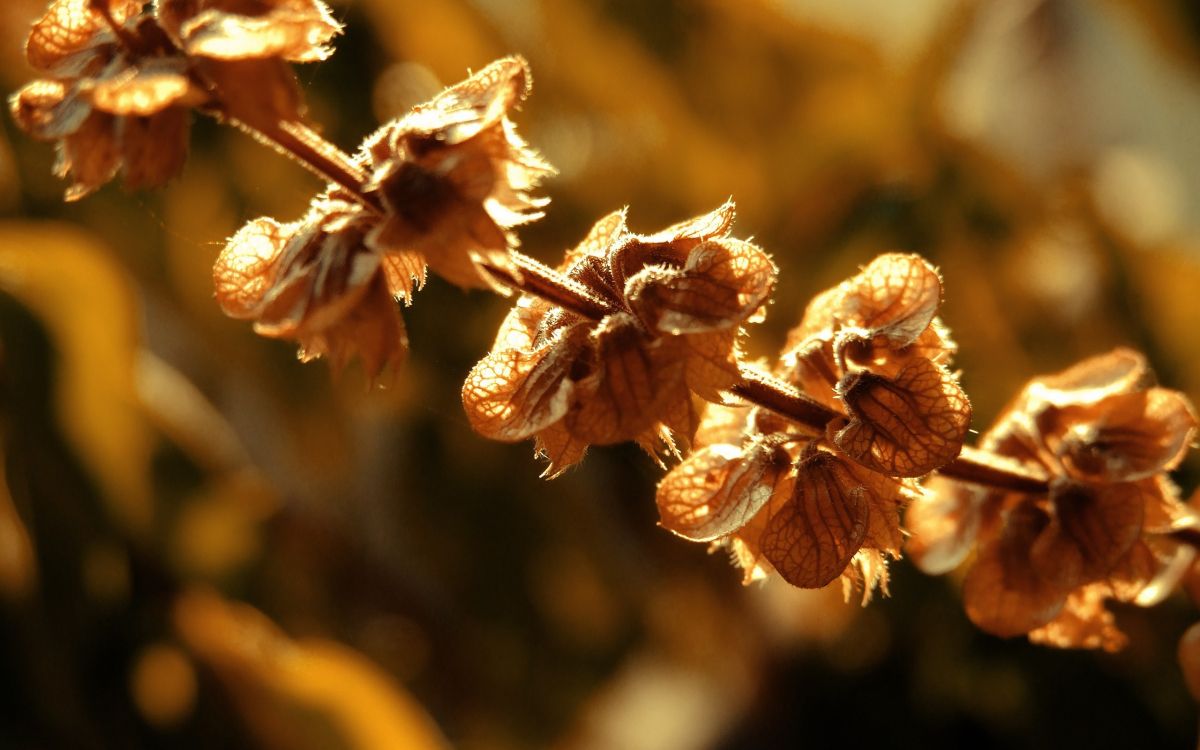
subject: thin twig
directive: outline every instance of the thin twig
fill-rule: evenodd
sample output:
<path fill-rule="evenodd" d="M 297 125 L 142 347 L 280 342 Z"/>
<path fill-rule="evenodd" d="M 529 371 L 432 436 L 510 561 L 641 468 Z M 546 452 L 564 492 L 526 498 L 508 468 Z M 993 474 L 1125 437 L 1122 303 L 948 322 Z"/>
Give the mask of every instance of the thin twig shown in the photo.
<path fill-rule="evenodd" d="M 793 421 L 809 426 L 819 433 L 823 433 L 827 424 L 842 415 L 821 404 L 792 386 L 758 371 L 742 367 L 740 371 L 741 380 L 730 389 L 735 395 Z"/>
<path fill-rule="evenodd" d="M 582 285 L 531 257 L 512 249 L 508 255 L 516 267 L 516 273 L 511 269 L 484 262 L 484 269 L 504 285 L 528 294 L 538 297 L 590 319 L 599 321 L 616 310 L 602 300 L 587 292 Z"/>
<path fill-rule="evenodd" d="M 986 451 L 964 445 L 959 456 L 936 471 L 943 476 L 965 482 L 982 486 L 1034 495 L 1043 495 L 1048 493 L 1050 488 L 1047 480 L 1027 473 L 1015 465 L 997 465 L 994 455 Z"/>

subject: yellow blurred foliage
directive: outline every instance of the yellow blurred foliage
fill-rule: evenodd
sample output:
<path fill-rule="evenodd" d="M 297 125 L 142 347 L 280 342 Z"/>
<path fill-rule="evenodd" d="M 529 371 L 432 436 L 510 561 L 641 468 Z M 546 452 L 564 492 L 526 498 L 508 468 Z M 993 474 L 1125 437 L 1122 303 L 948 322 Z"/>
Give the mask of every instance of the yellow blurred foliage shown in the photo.
<path fill-rule="evenodd" d="M 7 482 L 4 453 L 0 445 L 0 596 L 12 599 L 26 597 L 32 590 L 37 580 L 37 570 L 33 545 L 29 533 L 16 508 Z"/>
<path fill-rule="evenodd" d="M 185 719 L 194 707 L 197 689 L 196 675 L 192 663 L 179 647 L 169 643 L 153 643 L 143 648 L 136 657 L 130 676 L 130 689 L 134 702 L 142 716 L 152 725 L 161 728 L 168 728 L 178 724 Z"/>
<path fill-rule="evenodd" d="M 404 748 L 410 750 L 448 747 L 430 718 L 406 692 L 369 659 L 348 647 L 323 639 L 292 640 L 258 610 L 244 604 L 230 602 L 209 591 L 195 589 L 182 594 L 175 604 L 173 620 L 182 639 L 201 661 L 217 674 L 251 726 L 269 746 L 280 748 Z"/>
<path fill-rule="evenodd" d="M 150 531 L 154 514 L 149 466 L 155 435 L 142 415 L 133 376 L 138 340 L 138 311 L 129 279 L 101 245 L 87 235 L 66 225 L 11 221 L 0 224 L 0 288 L 27 306 L 45 325 L 59 359 L 55 393 L 57 418 L 68 440 L 91 474 L 96 478 L 115 518 L 134 534 L 142 537 Z"/>

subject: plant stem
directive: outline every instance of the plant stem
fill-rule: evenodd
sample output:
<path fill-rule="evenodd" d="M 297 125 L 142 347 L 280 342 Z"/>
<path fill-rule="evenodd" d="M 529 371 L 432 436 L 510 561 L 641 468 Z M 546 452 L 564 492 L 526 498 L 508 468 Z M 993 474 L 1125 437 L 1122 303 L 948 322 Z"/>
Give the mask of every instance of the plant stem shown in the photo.
<path fill-rule="evenodd" d="M 826 426 L 831 420 L 844 416 L 826 407 L 790 385 L 758 371 L 743 367 L 739 369 L 741 380 L 730 389 L 735 394 L 750 402 L 767 409 L 781 416 L 812 428 L 819 434 L 823 434 Z"/>
<path fill-rule="evenodd" d="M 484 268 L 504 285 L 550 302 L 592 320 L 600 320 L 616 310 L 597 297 L 587 292 L 582 285 L 531 257 L 511 249 L 509 255 L 517 270 L 516 274 L 510 269 L 484 262 Z"/>
<path fill-rule="evenodd" d="M 939 474 L 957 480 L 986 487 L 1035 495 L 1048 494 L 1050 488 L 1048 481 L 1025 472 L 1014 465 L 998 465 L 994 454 L 968 446 L 963 446 L 959 456 L 937 470 Z"/>

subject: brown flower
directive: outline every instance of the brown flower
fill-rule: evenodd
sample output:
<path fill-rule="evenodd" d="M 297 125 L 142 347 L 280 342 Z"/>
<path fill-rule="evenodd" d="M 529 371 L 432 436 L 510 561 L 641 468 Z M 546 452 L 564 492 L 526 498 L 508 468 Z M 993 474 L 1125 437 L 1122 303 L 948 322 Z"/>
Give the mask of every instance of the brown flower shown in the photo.
<path fill-rule="evenodd" d="M 800 424 L 759 409 L 710 408 L 697 442 L 701 447 L 664 477 L 657 494 L 662 526 L 689 540 L 727 542 L 749 581 L 775 571 L 793 585 L 819 588 L 841 577 L 846 587 L 861 586 L 867 598 L 876 586 L 886 587 L 886 556 L 900 556 L 899 508 L 920 491 L 914 479 L 951 459 L 959 452 L 971 416 L 966 398 L 944 366 L 954 348 L 935 316 L 942 290 L 936 271 L 916 255 L 881 255 L 855 277 L 813 299 L 800 325 L 792 332 L 776 373 L 829 410 L 827 425 Z"/>
<path fill-rule="evenodd" d="M 674 450 L 675 439 L 690 440 L 698 421 L 693 395 L 714 400 L 738 378 L 737 338 L 742 325 L 755 319 L 774 286 L 775 269 L 768 256 L 753 244 L 727 237 L 733 218 L 733 204 L 647 237 L 628 232 L 623 211 L 600 220 L 581 245 L 569 253 L 560 270 L 584 293 L 609 310 L 599 321 L 529 296 L 521 298 L 502 325 L 490 354 L 474 367 L 463 388 L 465 412 L 477 432 L 497 440 L 517 441 L 536 436 L 536 449 L 551 461 L 546 473 L 554 476 L 581 458 L 588 445 L 636 440 L 653 453 Z"/>
<path fill-rule="evenodd" d="M 329 43 L 343 28 L 321 0 L 159 0 L 154 11 L 162 27 L 178 47 L 190 58 L 193 68 L 209 87 L 215 107 L 223 114 L 274 138 L 280 123 L 299 122 L 304 114 L 303 98 L 289 63 L 325 60 L 332 52 Z"/>
<path fill-rule="evenodd" d="M 150 16 L 142 14 L 142 3 L 123 0 L 103 4 L 89 0 L 54 0 L 43 17 L 33 25 L 25 48 L 30 64 L 50 77 L 30 83 L 9 98 L 15 122 L 36 139 L 59 142 L 56 174 L 74 180 L 66 193 L 66 201 L 78 200 L 123 171 L 125 184 L 131 188 L 158 186 L 179 172 L 186 157 L 189 120 L 188 109 L 205 98 L 188 76 L 188 65 Z"/>
<path fill-rule="evenodd" d="M 963 586 L 967 613 L 978 626 L 1001 637 L 1028 633 L 1031 640 L 1061 647 L 1119 648 L 1124 640 L 1103 603 L 1108 598 L 1145 605 L 1155 603 L 1172 588 L 1191 560 L 1192 550 L 1172 539 L 1172 532 L 1198 527 L 1197 515 L 1180 502 L 1176 488 L 1165 475 L 1180 463 L 1196 426 L 1195 410 L 1181 393 L 1152 385 L 1153 377 L 1142 356 L 1125 348 L 1083 361 L 1061 373 L 1032 380 L 981 440 L 981 448 L 1048 482 L 1047 494 L 972 488 L 943 480 L 937 491 L 911 505 L 906 521 L 914 536 L 908 548 L 922 569 L 939 574 L 959 565 L 975 547 L 978 551 Z"/>
<path fill-rule="evenodd" d="M 403 253 L 382 254 L 370 249 L 364 240 L 376 217 L 346 196 L 334 191 L 317 199 L 303 220 L 285 225 L 264 217 L 251 222 L 231 238 L 213 267 L 218 302 L 230 317 L 255 320 L 255 331 L 265 336 L 298 340 L 302 362 L 326 355 L 338 370 L 357 352 L 369 377 L 376 380 L 387 367 L 394 369 L 402 362 L 408 348 L 404 325 L 393 296 L 409 301 L 413 290 L 423 282 L 424 266 L 417 257 Z"/>
<path fill-rule="evenodd" d="M 520 56 L 500 59 L 377 131 L 364 142 L 359 159 L 370 175 L 367 190 L 378 197 L 385 210 L 384 218 L 371 234 L 370 241 L 380 247 L 419 251 L 436 274 L 458 285 L 468 287 L 497 284 L 481 265 L 487 263 L 516 272 L 507 253 L 518 244 L 512 228 L 540 218 L 546 200 L 532 198 L 528 192 L 553 169 L 518 136 L 506 113 L 529 95 L 530 77 L 528 65 Z"/>

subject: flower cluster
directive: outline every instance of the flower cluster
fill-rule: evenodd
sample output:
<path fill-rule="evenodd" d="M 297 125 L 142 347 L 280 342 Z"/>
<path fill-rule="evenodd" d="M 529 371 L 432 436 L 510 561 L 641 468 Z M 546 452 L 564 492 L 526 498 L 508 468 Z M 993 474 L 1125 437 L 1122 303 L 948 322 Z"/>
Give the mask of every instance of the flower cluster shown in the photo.
<path fill-rule="evenodd" d="M 983 437 L 981 447 L 1046 483 L 1044 492 L 975 488 L 943 480 L 909 508 L 907 523 L 914 536 L 908 549 L 922 569 L 940 574 L 959 566 L 973 549 L 977 551 L 964 582 L 963 597 L 968 616 L 982 629 L 1001 636 L 1028 634 L 1032 640 L 1062 647 L 1119 648 L 1124 641 L 1104 603 L 1107 598 L 1149 606 L 1169 592 L 1192 558 L 1193 549 L 1171 536 L 1177 531 L 1198 527 L 1197 516 L 1184 504 L 1166 474 L 1180 463 L 1196 427 L 1196 413 L 1182 393 L 1156 386 L 1143 356 L 1125 348 L 1080 363 L 1058 374 L 1032 380 Z"/>
<path fill-rule="evenodd" d="M 728 203 L 713 212 L 647 236 L 628 231 L 623 210 L 600 220 L 577 248 L 569 252 L 560 269 L 575 293 L 606 312 L 594 317 L 524 295 L 504 321 L 490 354 L 475 366 L 463 387 L 463 402 L 474 430 L 496 440 L 517 441 L 536 437 L 536 450 L 550 460 L 547 474 L 555 475 L 579 460 L 589 445 L 636 440 L 652 454 L 674 451 L 677 440 L 689 441 L 696 428 L 699 414 L 692 395 L 712 401 L 739 379 L 738 336 L 744 323 L 756 321 L 774 286 L 776 270 L 769 257 L 754 244 L 729 237 L 734 205 Z"/>
<path fill-rule="evenodd" d="M 319 59 L 320 46 L 339 30 L 319 0 L 164 0 L 147 9 L 141 0 L 55 0 L 32 28 L 26 44 L 27 61 L 46 77 L 27 84 L 9 99 L 15 121 L 34 138 L 60 143 L 56 174 L 73 179 L 65 199 L 77 200 L 122 173 L 130 189 L 161 185 L 179 172 L 186 158 L 190 109 L 201 108 L 251 122 L 264 122 L 272 117 L 298 119 L 302 110 L 299 92 L 286 60 Z"/>
<path fill-rule="evenodd" d="M 914 478 L 953 460 L 960 450 L 971 418 L 968 400 L 945 365 L 954 348 L 935 314 L 942 298 L 939 274 L 919 256 L 889 254 L 878 257 L 855 277 L 819 295 L 808 307 L 802 323 L 792 332 L 776 373 L 816 402 L 819 419 L 793 420 L 761 409 L 711 408 L 697 442 L 703 446 L 670 472 L 659 485 L 657 500 L 663 527 L 694 541 L 726 541 L 749 581 L 774 570 L 793 585 L 819 588 L 842 576 L 846 585 L 860 584 L 868 596 L 876 585 L 886 585 L 886 555 L 900 555 L 899 507 L 920 492 Z"/>
<path fill-rule="evenodd" d="M 518 136 L 506 112 L 528 92 L 528 68 L 521 58 L 507 58 L 491 65 L 368 138 L 357 161 L 371 176 L 359 194 L 335 186 L 314 200 L 306 218 L 286 225 L 264 217 L 251 222 L 230 239 L 213 268 L 217 297 L 228 316 L 255 321 L 255 330 L 262 335 L 299 341 L 302 361 L 328 354 L 336 367 L 357 352 L 370 379 L 403 360 L 407 345 L 403 323 L 392 297 L 409 302 L 426 277 L 426 267 L 460 285 L 473 286 L 490 280 L 482 265 L 509 268 L 508 252 L 516 241 L 509 229 L 540 215 L 528 211 L 541 204 L 526 192 L 550 169 Z"/>

